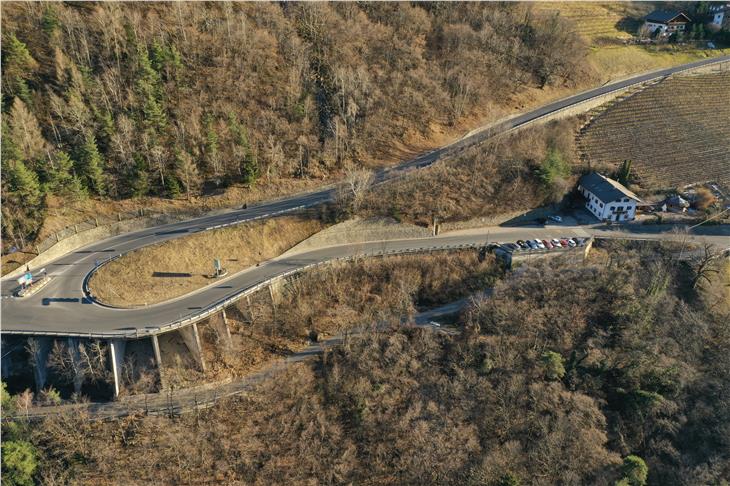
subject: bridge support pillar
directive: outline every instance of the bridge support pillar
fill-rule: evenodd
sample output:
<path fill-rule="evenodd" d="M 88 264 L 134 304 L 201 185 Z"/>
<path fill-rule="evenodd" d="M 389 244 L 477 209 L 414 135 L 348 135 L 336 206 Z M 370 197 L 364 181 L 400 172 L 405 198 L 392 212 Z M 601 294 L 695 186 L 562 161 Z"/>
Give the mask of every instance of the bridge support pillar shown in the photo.
<path fill-rule="evenodd" d="M 282 288 L 284 281 L 281 279 L 276 279 L 269 284 L 269 291 L 272 303 L 275 306 L 279 304 L 281 300 Z"/>
<path fill-rule="evenodd" d="M 252 304 L 251 305 L 250 295 L 246 295 L 246 300 L 248 313 L 249 323 L 253 325 L 254 320 Z"/>
<path fill-rule="evenodd" d="M 215 329 L 220 341 L 224 343 L 224 346 L 229 347 L 232 345 L 232 339 L 227 317 L 225 309 L 222 310 L 221 320 L 215 320 Z"/>
<path fill-rule="evenodd" d="M 160 388 L 165 390 L 165 383 L 163 367 L 159 342 L 157 335 L 152 335 L 151 339 L 153 348 L 155 361 L 158 371 L 160 383 Z"/>
<path fill-rule="evenodd" d="M 81 393 L 83 383 L 85 379 L 85 374 L 82 367 L 79 345 L 79 340 L 76 338 L 68 338 L 67 344 L 68 342 L 69 353 L 73 364 L 74 374 L 73 383 L 74 387 L 74 391 L 77 395 Z"/>
<path fill-rule="evenodd" d="M 47 362 L 48 356 L 53 345 L 53 339 L 46 337 L 38 337 L 36 338 L 30 338 L 28 342 L 31 355 L 30 357 L 33 368 L 34 379 L 36 387 L 36 392 L 39 393 L 45 388 L 47 377 Z"/>
<path fill-rule="evenodd" d="M 201 371 L 205 372 L 206 368 L 203 355 L 197 324 L 192 324 L 192 325 L 180 328 L 179 331 L 188 349 L 189 349 L 199 366 Z"/>
<path fill-rule="evenodd" d="M 126 340 L 120 339 L 109 340 L 110 353 L 114 385 L 114 396 L 115 398 L 119 396 L 122 385 L 122 370 L 126 346 Z"/>

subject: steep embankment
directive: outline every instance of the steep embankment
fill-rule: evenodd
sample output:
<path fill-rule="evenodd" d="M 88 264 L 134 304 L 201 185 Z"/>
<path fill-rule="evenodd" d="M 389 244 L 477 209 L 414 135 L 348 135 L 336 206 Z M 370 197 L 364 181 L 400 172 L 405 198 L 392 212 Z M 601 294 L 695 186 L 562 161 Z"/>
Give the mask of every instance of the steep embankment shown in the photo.
<path fill-rule="evenodd" d="M 730 96 L 730 71 L 698 75 L 677 75 L 637 93 L 610 107 L 596 117 L 582 132 L 579 143 L 585 158 L 593 165 L 613 166 L 629 158 L 642 184 L 648 188 L 667 188 L 707 181 L 715 181 L 725 185 L 730 184 Z"/>

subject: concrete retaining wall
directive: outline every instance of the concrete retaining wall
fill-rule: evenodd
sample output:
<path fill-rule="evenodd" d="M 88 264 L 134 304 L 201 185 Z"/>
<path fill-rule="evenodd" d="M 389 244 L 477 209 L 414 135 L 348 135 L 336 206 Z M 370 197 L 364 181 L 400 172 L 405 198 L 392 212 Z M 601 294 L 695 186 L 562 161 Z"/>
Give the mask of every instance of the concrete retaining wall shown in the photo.
<path fill-rule="evenodd" d="M 191 215 L 157 215 L 122 221 L 109 225 L 101 226 L 81 232 L 62 240 L 20 267 L 6 274 L 1 278 L 16 278 L 25 272 L 26 265 L 36 269 L 66 254 L 89 244 L 117 235 L 160 225 L 183 221 L 191 218 Z M 213 215 L 224 211 L 224 210 L 209 213 L 205 215 Z"/>

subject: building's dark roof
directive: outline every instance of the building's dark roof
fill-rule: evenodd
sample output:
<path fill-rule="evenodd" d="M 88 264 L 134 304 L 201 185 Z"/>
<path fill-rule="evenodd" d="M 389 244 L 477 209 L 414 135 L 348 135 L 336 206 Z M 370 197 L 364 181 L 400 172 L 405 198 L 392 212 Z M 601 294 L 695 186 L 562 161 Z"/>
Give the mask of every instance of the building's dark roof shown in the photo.
<path fill-rule="evenodd" d="M 668 23 L 678 17 L 683 16 L 685 21 L 688 22 L 692 20 L 686 15 L 682 12 L 676 11 L 668 11 L 656 10 L 646 16 L 646 21 L 658 23 Z"/>
<path fill-rule="evenodd" d="M 592 172 L 581 177 L 579 185 L 589 191 L 604 203 L 608 203 L 619 200 L 625 197 L 640 201 L 639 197 L 617 181 L 612 180 L 596 172 Z"/>

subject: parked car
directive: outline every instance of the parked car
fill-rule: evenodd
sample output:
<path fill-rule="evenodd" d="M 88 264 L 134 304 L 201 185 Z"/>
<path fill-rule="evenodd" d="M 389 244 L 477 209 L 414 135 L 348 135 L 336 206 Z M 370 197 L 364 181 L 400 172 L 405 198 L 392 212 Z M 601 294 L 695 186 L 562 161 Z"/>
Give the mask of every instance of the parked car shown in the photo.
<path fill-rule="evenodd" d="M 552 245 L 557 248 L 559 248 L 562 246 L 559 239 L 555 238 L 551 240 Z"/>
<path fill-rule="evenodd" d="M 522 248 L 518 245 L 514 243 L 506 243 L 504 246 L 511 251 L 517 251 L 521 249 Z"/>
<path fill-rule="evenodd" d="M 516 244 L 521 248 L 524 249 L 529 249 L 529 247 L 525 241 L 523 240 L 517 240 Z"/>
<path fill-rule="evenodd" d="M 538 249 L 544 249 L 546 248 L 544 244 L 538 239 L 534 239 L 536 240 L 533 240 L 535 244 Z"/>
<path fill-rule="evenodd" d="M 558 222 L 558 223 L 562 222 L 562 218 L 559 216 L 556 215 L 552 216 L 548 216 L 548 219 L 552 220 L 550 221 Z"/>
<path fill-rule="evenodd" d="M 553 246 L 549 240 L 545 239 L 546 240 L 542 240 L 542 242 L 547 249 L 553 249 Z"/>
<path fill-rule="evenodd" d="M 576 242 L 572 239 L 570 238 L 566 238 L 566 240 L 569 246 L 571 247 L 575 247 L 577 246 Z"/>
<path fill-rule="evenodd" d="M 575 239 L 579 247 L 585 246 L 587 242 L 587 238 L 575 238 Z"/>
<path fill-rule="evenodd" d="M 529 248 L 533 250 L 538 248 L 536 244 L 533 240 L 527 240 L 526 243 L 529 247 Z"/>
<path fill-rule="evenodd" d="M 565 247 L 563 248 L 569 247 L 569 245 L 567 239 L 563 238 L 559 240 L 559 241 L 562 247 Z"/>

